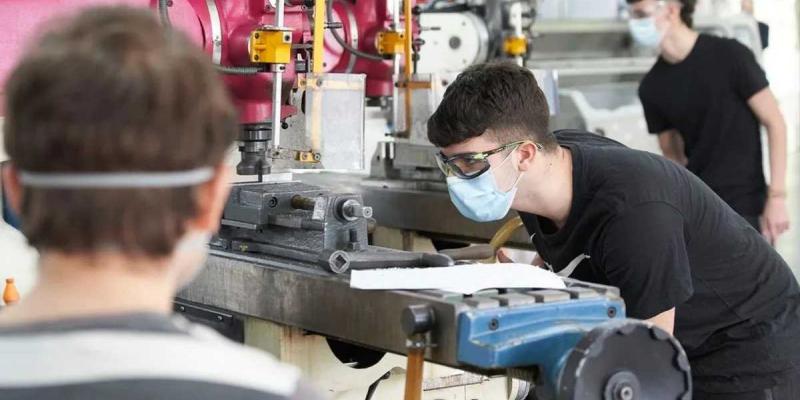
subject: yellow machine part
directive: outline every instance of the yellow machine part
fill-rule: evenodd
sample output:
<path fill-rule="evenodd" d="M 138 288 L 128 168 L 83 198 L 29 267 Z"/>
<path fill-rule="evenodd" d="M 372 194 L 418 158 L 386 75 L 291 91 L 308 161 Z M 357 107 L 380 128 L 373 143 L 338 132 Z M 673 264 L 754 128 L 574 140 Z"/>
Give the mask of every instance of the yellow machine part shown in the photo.
<path fill-rule="evenodd" d="M 403 32 L 393 31 L 382 31 L 377 34 L 376 39 L 376 48 L 379 54 L 384 55 L 394 55 L 403 53 L 404 40 L 405 36 Z"/>
<path fill-rule="evenodd" d="M 263 28 L 252 31 L 250 36 L 249 49 L 250 61 L 254 63 L 271 64 L 288 64 L 291 60 L 291 52 L 292 34 L 290 30 L 273 29 Z"/>
<path fill-rule="evenodd" d="M 527 50 L 527 38 L 524 36 L 515 36 L 506 38 L 503 44 L 504 51 L 507 55 L 514 56 L 521 56 L 526 54 Z"/>
<path fill-rule="evenodd" d="M 296 156 L 296 160 L 305 163 L 318 163 L 321 158 L 320 154 L 312 151 L 299 151 Z"/>
<path fill-rule="evenodd" d="M 507 221 L 501 226 L 490 241 L 490 245 L 495 253 L 505 245 L 517 229 L 524 227 L 524 225 L 520 217 L 518 216 Z M 497 261 L 496 255 L 484 261 L 485 262 L 493 263 Z"/>

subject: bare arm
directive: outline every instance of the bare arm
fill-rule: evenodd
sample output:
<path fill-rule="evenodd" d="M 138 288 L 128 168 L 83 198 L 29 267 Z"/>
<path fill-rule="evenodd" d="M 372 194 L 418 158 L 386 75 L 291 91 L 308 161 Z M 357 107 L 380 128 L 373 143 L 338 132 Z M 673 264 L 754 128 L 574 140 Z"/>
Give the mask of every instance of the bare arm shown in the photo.
<path fill-rule="evenodd" d="M 686 166 L 688 162 L 685 153 L 684 141 L 677 130 L 672 129 L 659 133 L 658 138 L 660 147 L 664 156 L 665 157 L 681 165 Z"/>
<path fill-rule="evenodd" d="M 648 319 L 647 321 L 652 323 L 662 329 L 671 334 L 673 334 L 674 330 L 675 308 L 673 308 Z"/>
<path fill-rule="evenodd" d="M 770 178 L 767 204 L 764 211 L 762 222 L 762 232 L 772 244 L 784 232 L 789 228 L 789 220 L 785 202 L 786 194 L 787 146 L 786 124 L 779 108 L 777 101 L 769 88 L 765 88 L 754 95 L 748 100 L 748 104 L 760 122 L 767 130 L 769 153 Z"/>

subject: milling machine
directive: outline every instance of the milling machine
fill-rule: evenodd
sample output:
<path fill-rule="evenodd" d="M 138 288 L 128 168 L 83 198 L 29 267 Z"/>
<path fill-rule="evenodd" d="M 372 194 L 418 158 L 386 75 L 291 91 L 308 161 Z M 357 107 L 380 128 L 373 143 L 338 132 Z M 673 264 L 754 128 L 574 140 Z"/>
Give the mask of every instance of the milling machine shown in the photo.
<path fill-rule="evenodd" d="M 420 53 L 417 79 L 431 82 L 430 87 L 413 92 L 413 127 L 407 139 L 392 138 L 378 143 L 369 165 L 369 178 L 336 175 L 323 177 L 309 176 L 302 179 L 321 185 L 333 182 L 340 188 L 361 194 L 373 208 L 382 236 L 387 229 L 418 242 L 421 238 L 432 240 L 436 248 L 443 248 L 471 243 L 499 242 L 495 234 L 504 227 L 515 227 L 521 225 L 511 217 L 498 223 L 477 224 L 463 218 L 450 203 L 446 187 L 435 163 L 435 150 L 426 139 L 425 120 L 436 108 L 447 86 L 464 67 L 502 54 L 488 52 L 489 43 L 504 43 L 503 48 L 509 48 L 507 40 L 516 36 L 507 27 L 520 26 L 511 21 L 521 21 L 529 50 L 524 57 L 524 64 L 533 70 L 548 100 L 551 111 L 551 129 L 584 129 L 613 139 L 633 148 L 660 153 L 655 135 L 647 134 L 643 111 L 637 95 L 638 83 L 655 61 L 654 51 L 636 45 L 629 36 L 625 5 L 616 0 L 541 0 L 515 8 L 494 3 L 501 12 L 487 12 L 480 7 L 490 7 L 491 2 L 464 0 L 449 4 L 440 14 L 441 6 L 426 7 L 420 18 L 422 29 L 419 36 L 426 42 Z M 760 58 L 761 50 L 757 24 L 751 16 L 719 10 L 717 6 L 727 8 L 737 0 L 700 2 L 695 22 L 698 30 L 705 33 L 738 39 Z M 508 237 L 507 243 L 514 247 L 530 249 L 531 244 L 524 232 L 517 230 Z M 490 24 L 485 15 L 503 15 L 506 22 Z M 501 11 L 522 9 L 520 15 Z M 489 29 L 506 26 L 506 31 Z"/>
<path fill-rule="evenodd" d="M 4 55 L 18 55 L 23 44 L 8 38 L 29 37 L 37 26 L 52 16 L 89 5 L 116 3 L 153 8 L 165 24 L 185 32 L 210 55 L 232 92 L 242 121 L 237 172 L 251 181 L 233 184 L 218 236 L 212 240 L 210 261 L 192 285 L 177 296 L 175 310 L 212 326 L 233 339 L 270 351 L 282 360 L 299 365 L 316 384 L 338 398 L 399 399 L 405 387 L 406 398 L 491 399 L 655 399 L 690 398 L 691 382 L 688 361 L 676 339 L 651 325 L 625 318 L 624 303 L 614 288 L 567 280 L 566 290 L 493 289 L 467 295 L 438 290 L 408 291 L 401 290 L 367 291 L 349 287 L 350 270 L 396 267 L 440 267 L 486 256 L 470 249 L 443 251 L 412 251 L 375 246 L 381 220 L 373 220 L 374 208 L 406 207 L 398 190 L 382 191 L 382 196 L 362 198 L 363 190 L 349 192 L 308 183 L 312 179 L 330 180 L 326 186 L 337 185 L 333 176 L 318 174 L 301 182 L 285 171 L 292 168 L 357 170 L 362 167 L 364 148 L 364 116 L 366 104 L 381 104 L 392 114 L 391 137 L 375 155 L 372 182 L 400 181 L 421 174 L 414 184 L 435 185 L 439 177 L 424 165 L 431 146 L 424 147 L 422 124 L 444 83 L 437 73 L 414 73 L 415 56 L 423 66 L 425 43 L 415 38 L 428 27 L 418 21 L 472 21 L 480 41 L 464 40 L 478 55 L 468 63 L 499 56 L 520 59 L 527 51 L 527 39 L 522 33 L 527 9 L 522 1 L 468 2 L 455 10 L 436 2 L 417 8 L 412 2 L 364 0 L 311 1 L 301 0 L 75 0 L 71 2 L 7 0 L 0 7 L 0 16 L 8 33 L 0 42 Z M 0 61 L 0 78 L 8 74 L 15 56 Z M 428 224 L 447 224 L 458 215 L 430 218 Z"/>

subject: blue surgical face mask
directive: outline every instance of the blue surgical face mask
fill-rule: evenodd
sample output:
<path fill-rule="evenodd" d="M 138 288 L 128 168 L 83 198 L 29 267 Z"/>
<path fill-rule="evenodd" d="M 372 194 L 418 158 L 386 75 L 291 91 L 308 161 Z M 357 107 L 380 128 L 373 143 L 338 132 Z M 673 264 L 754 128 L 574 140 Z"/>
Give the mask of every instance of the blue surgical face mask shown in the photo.
<path fill-rule="evenodd" d="M 635 42 L 643 46 L 651 48 L 655 48 L 659 46 L 663 38 L 662 34 L 657 28 L 654 17 L 649 17 L 645 18 L 639 18 L 628 20 L 630 32 Z"/>
<path fill-rule="evenodd" d="M 512 204 L 522 173 L 520 173 L 511 189 L 505 192 L 499 190 L 492 172 L 493 168 L 473 179 L 464 179 L 453 176 L 447 178 L 448 189 L 452 202 L 463 216 L 478 222 L 487 222 L 499 220 L 506 216 Z M 502 166 L 511 157 L 511 153 L 498 167 Z"/>

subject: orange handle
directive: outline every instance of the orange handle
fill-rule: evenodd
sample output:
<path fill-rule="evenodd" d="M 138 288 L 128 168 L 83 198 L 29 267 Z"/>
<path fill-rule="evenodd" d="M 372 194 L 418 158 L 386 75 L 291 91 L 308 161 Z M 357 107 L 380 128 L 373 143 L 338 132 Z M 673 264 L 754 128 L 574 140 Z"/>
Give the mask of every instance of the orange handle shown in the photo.
<path fill-rule="evenodd" d="M 8 306 L 12 305 L 16 303 L 20 300 L 20 296 L 15 284 L 14 278 L 6 278 L 6 284 L 5 289 L 3 295 L 3 299 L 4 303 Z"/>
<path fill-rule="evenodd" d="M 424 356 L 425 348 L 411 348 L 408 353 L 407 360 L 407 373 L 405 387 L 405 393 L 404 400 L 421 400 L 422 396 L 422 383 Z"/>

